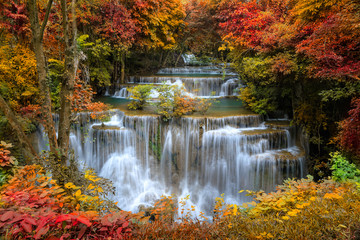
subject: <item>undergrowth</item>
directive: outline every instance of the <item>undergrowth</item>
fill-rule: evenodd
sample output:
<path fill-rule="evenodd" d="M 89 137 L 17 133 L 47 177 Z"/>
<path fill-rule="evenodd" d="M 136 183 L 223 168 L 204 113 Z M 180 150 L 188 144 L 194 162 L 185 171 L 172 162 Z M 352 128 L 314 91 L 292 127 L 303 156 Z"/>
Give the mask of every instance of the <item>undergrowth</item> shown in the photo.
<path fill-rule="evenodd" d="M 357 180 L 358 170 L 338 153 L 332 155 L 333 173 L 333 178 L 324 180 L 320 182 L 314 182 L 311 177 L 299 180 L 287 180 L 272 193 L 246 191 L 253 197 L 253 201 L 242 205 L 226 204 L 223 197 L 217 198 L 212 219 L 207 219 L 203 213 L 194 218 L 195 206 L 187 206 L 188 197 L 178 202 L 174 196 L 165 196 L 157 201 L 154 206 L 138 213 L 126 212 L 113 207 L 117 204 L 106 199 L 107 191 L 103 189 L 102 179 L 91 170 L 87 170 L 84 175 L 85 180 L 81 186 L 68 182 L 63 186 L 59 185 L 43 168 L 37 165 L 30 165 L 23 167 L 16 167 L 12 165 L 15 161 L 7 148 L 11 146 L 4 143 L 4 148 L 0 156 L 5 167 L 13 167 L 14 176 L 9 174 L 7 183 L 1 187 L 0 207 L 0 239 L 360 239 L 360 194 Z"/>

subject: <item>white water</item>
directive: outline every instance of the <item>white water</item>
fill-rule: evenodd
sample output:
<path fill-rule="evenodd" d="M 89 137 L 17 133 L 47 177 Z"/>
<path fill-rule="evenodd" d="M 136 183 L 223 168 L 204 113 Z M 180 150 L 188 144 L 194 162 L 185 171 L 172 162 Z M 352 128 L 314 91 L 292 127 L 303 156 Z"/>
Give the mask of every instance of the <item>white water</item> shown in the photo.
<path fill-rule="evenodd" d="M 207 66 L 195 67 L 185 66 L 187 67 L 169 68 L 160 69 L 157 74 L 152 76 L 131 76 L 129 83 L 138 84 L 151 84 L 155 86 L 163 83 L 172 84 L 183 85 L 187 92 L 188 92 L 194 96 L 203 97 L 217 97 L 232 96 L 237 94 L 237 90 L 239 87 L 239 81 L 237 74 L 228 69 L 221 66 Z M 113 97 L 118 98 L 127 98 L 131 96 L 124 86 L 117 91 L 116 91 Z"/>
<path fill-rule="evenodd" d="M 129 98 L 131 95 L 127 90 L 126 88 L 121 88 L 120 90 L 116 91 L 115 92 L 113 96 L 115 98 Z"/>
<path fill-rule="evenodd" d="M 80 160 L 88 166 L 93 168 L 102 176 L 112 180 L 116 189 L 116 194 L 113 198 L 123 210 L 138 211 L 139 206 L 144 207 L 150 206 L 164 194 L 175 194 L 180 199 L 190 195 L 188 205 L 196 205 L 198 215 L 201 210 L 210 216 L 215 197 L 219 197 L 224 192 L 226 202 L 239 204 L 251 199 L 237 192 L 242 189 L 271 191 L 286 178 L 293 177 L 303 177 L 305 173 L 305 158 L 299 147 L 294 145 L 289 131 L 285 129 L 270 129 L 265 126 L 258 115 L 237 116 L 220 118 L 185 118 L 174 120 L 167 124 L 161 123 L 159 118 L 148 116 L 127 116 L 119 111 L 113 111 L 111 120 L 104 125 L 90 119 L 89 114 L 80 114 L 79 123 L 74 126 L 74 130 L 71 135 L 71 144 Z M 161 156 L 157 156 L 157 151 L 161 152 Z"/>
<path fill-rule="evenodd" d="M 184 60 L 185 65 L 189 65 L 192 64 L 192 63 L 197 61 L 196 56 L 193 54 L 183 54 L 182 56 L 183 62 Z"/>
<path fill-rule="evenodd" d="M 163 83 L 170 84 L 180 84 L 184 86 L 187 91 L 195 96 L 204 97 L 214 96 L 216 97 L 231 96 L 235 94 L 234 90 L 239 87 L 239 79 L 234 77 L 230 78 L 226 78 L 215 76 L 202 77 L 198 77 L 164 76 L 141 76 L 139 77 L 131 77 L 130 80 L 135 84 L 149 84 L 158 85 Z"/>
<path fill-rule="evenodd" d="M 222 67 L 212 66 L 204 66 L 200 67 L 184 66 L 186 67 L 168 68 L 164 68 L 160 70 L 159 70 L 157 74 L 161 75 L 188 75 L 192 74 L 211 75 L 223 75 L 225 70 L 226 75 L 236 76 L 237 74 L 236 73 Z"/>

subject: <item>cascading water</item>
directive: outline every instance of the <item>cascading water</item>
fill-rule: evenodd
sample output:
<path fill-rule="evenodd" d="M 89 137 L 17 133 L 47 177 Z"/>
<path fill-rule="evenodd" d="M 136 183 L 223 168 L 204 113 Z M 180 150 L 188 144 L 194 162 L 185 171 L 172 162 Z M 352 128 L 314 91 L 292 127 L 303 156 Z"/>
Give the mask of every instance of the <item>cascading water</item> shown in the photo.
<path fill-rule="evenodd" d="M 302 177 L 305 173 L 305 157 L 299 147 L 292 145 L 289 129 L 274 129 L 266 127 L 259 115 L 249 115 L 215 118 L 208 118 L 204 117 L 196 118 L 187 117 L 173 120 L 168 123 L 161 122 L 160 118 L 151 116 L 126 116 L 120 111 L 114 111 L 110 121 L 105 123 L 95 122 L 89 118 L 74 126 L 71 141 L 77 155 L 86 165 L 95 169 L 100 175 L 113 181 L 117 191 L 113 199 L 119 203 L 119 207 L 126 210 L 137 211 L 139 206 L 149 206 L 162 195 L 174 193 L 181 198 L 190 195 L 190 202 L 200 210 L 210 214 L 215 197 L 225 193 L 225 200 L 231 203 L 239 203 L 250 200 L 237 192 L 242 189 L 271 191 L 286 178 L 293 177 Z M 86 137 L 81 129 L 85 129 Z"/>
<path fill-rule="evenodd" d="M 226 68 L 214 66 L 191 67 L 187 66 L 188 67 L 174 68 L 167 68 L 161 69 L 155 76 L 134 76 L 130 77 L 130 83 L 135 84 L 151 84 L 156 85 L 164 83 L 169 84 L 179 83 L 184 85 L 185 89 L 194 96 L 203 97 L 218 97 L 231 96 L 237 93 L 235 91 L 239 86 L 239 79 L 237 78 L 237 74 Z M 118 98 L 126 98 L 130 96 L 129 92 L 126 91 L 126 87 L 116 91 L 113 97 Z"/>
<path fill-rule="evenodd" d="M 78 114 L 78 123 L 74 124 L 71 136 L 71 144 L 78 158 L 89 167 L 93 168 L 102 176 L 112 180 L 116 188 L 116 194 L 113 198 L 123 210 L 138 211 L 138 207 L 147 207 L 151 205 L 164 194 L 174 194 L 180 199 L 190 194 L 189 204 L 197 206 L 197 211 L 203 211 L 210 216 L 215 198 L 224 193 L 225 199 L 228 203 L 241 203 L 251 199 L 237 192 L 242 189 L 271 191 L 286 178 L 301 177 L 306 175 L 305 160 L 305 155 L 302 147 L 297 145 L 294 132 L 289 126 L 265 124 L 261 116 L 254 114 L 240 114 L 236 116 L 216 117 L 203 116 L 197 117 L 186 117 L 174 119 L 164 124 L 158 116 L 128 116 L 118 109 L 110 112 L 111 120 L 104 123 L 91 119 L 88 113 Z"/>
<path fill-rule="evenodd" d="M 115 91 L 115 92 L 113 96 L 115 98 L 129 98 L 131 95 L 127 90 L 125 87 L 123 88 L 119 89 L 121 90 Z"/>
<path fill-rule="evenodd" d="M 191 54 L 183 54 L 182 56 L 183 62 L 184 60 L 185 65 L 191 65 L 189 64 L 197 63 L 197 60 L 195 55 Z"/>

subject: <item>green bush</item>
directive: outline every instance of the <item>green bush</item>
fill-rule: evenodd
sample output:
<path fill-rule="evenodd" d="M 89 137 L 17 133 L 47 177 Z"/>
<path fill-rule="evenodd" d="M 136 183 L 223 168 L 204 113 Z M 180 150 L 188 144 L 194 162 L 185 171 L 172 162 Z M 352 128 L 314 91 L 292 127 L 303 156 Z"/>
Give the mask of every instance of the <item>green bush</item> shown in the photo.
<path fill-rule="evenodd" d="M 330 169 L 332 170 L 332 178 L 336 181 L 342 182 L 343 181 L 349 180 L 353 180 L 357 182 L 360 182 L 360 171 L 353 163 L 349 163 L 349 161 L 343 156 L 338 152 L 337 152 L 329 154 L 331 155 L 331 163 L 332 165 Z"/>

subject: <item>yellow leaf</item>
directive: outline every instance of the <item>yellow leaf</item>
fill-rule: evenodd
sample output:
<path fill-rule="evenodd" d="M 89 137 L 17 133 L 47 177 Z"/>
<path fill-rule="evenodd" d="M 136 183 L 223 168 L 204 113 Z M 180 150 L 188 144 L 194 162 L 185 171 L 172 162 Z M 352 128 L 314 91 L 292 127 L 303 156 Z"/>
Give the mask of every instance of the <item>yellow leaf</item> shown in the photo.
<path fill-rule="evenodd" d="M 324 196 L 325 199 L 340 199 L 343 197 L 339 195 L 334 193 L 326 193 Z"/>
<path fill-rule="evenodd" d="M 69 182 L 65 184 L 65 188 L 70 189 L 78 189 L 80 188 L 76 186 L 71 182 Z"/>
<path fill-rule="evenodd" d="M 304 206 L 305 205 L 297 204 L 296 203 L 296 208 L 302 209 Z"/>
<path fill-rule="evenodd" d="M 289 211 L 287 214 L 290 216 L 296 216 L 299 211 L 296 209 L 292 210 L 294 211 Z"/>
<path fill-rule="evenodd" d="M 76 197 L 79 197 L 81 194 L 81 190 L 77 190 L 75 194 Z"/>
<path fill-rule="evenodd" d="M 291 219 L 287 216 L 283 216 L 282 219 L 287 220 Z"/>
<path fill-rule="evenodd" d="M 237 209 L 238 209 L 236 204 L 234 204 L 233 207 L 233 215 L 236 215 L 237 213 Z"/>

